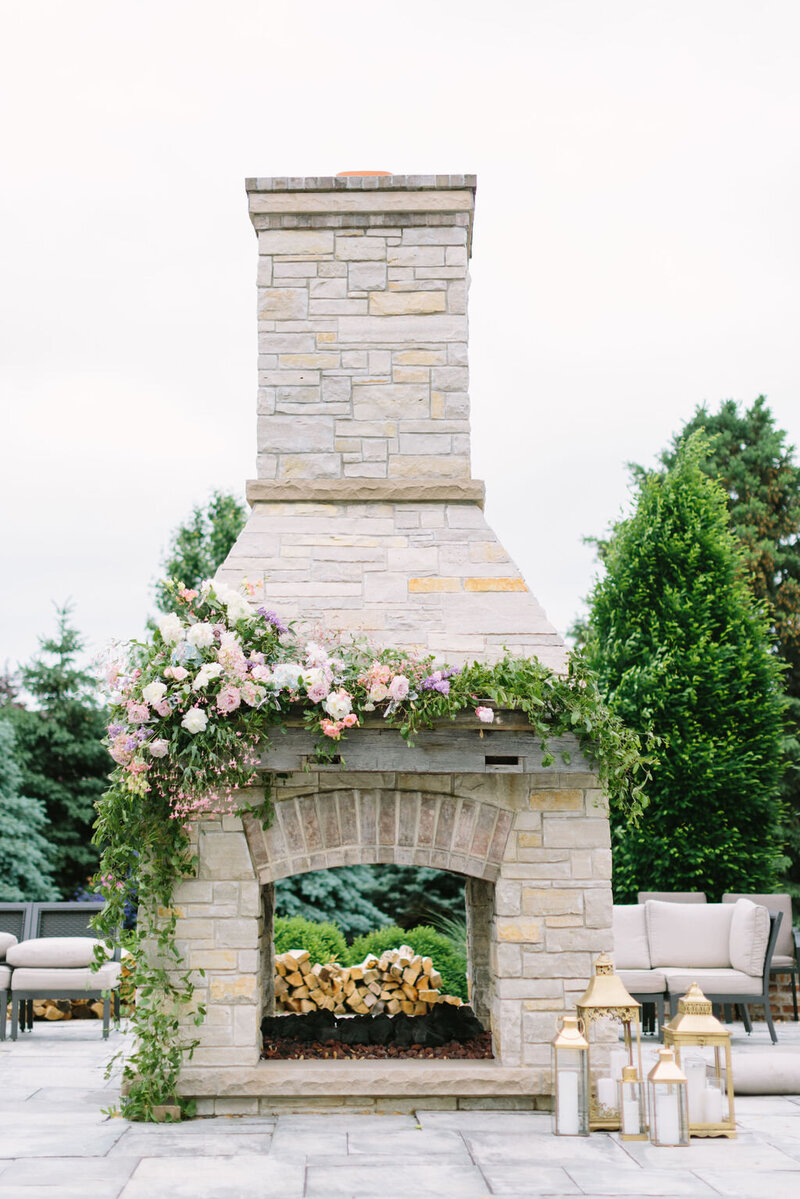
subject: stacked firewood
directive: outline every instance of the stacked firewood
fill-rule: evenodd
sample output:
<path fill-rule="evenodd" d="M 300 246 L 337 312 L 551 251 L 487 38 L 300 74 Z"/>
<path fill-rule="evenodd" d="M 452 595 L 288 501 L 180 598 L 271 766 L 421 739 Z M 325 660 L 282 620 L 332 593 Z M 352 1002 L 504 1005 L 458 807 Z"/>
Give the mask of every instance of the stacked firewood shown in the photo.
<path fill-rule="evenodd" d="M 382 952 L 380 957 L 369 955 L 359 964 L 347 967 L 334 963 L 311 963 L 310 954 L 301 948 L 275 956 L 275 1010 L 303 1014 L 318 1010 L 327 1010 L 337 1015 L 352 1014 L 426 1015 L 438 1002 L 461 1006 L 461 998 L 441 994 L 442 978 L 435 969 L 431 958 L 415 954 L 412 948 L 405 945 Z"/>
<path fill-rule="evenodd" d="M 103 1012 L 103 1004 L 101 1000 L 77 999 L 70 1000 L 64 999 L 53 1000 L 49 999 L 33 1000 L 33 1010 L 34 1018 L 55 1021 L 74 1019 L 89 1019 L 102 1018 Z"/>

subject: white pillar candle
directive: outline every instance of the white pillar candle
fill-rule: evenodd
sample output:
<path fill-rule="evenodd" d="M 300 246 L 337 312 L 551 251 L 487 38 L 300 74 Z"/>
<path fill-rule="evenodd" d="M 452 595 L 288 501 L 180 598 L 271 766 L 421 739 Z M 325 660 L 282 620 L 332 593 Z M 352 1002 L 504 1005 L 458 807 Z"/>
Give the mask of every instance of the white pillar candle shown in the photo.
<path fill-rule="evenodd" d="M 622 1133 L 629 1136 L 638 1136 L 641 1132 L 639 1102 L 634 1098 L 629 1099 L 625 1099 L 623 1103 L 622 1120 Z"/>
<path fill-rule="evenodd" d="M 597 1093 L 598 1103 L 603 1107 L 616 1110 L 618 1101 L 617 1094 L 617 1086 L 612 1078 L 603 1077 L 598 1079 L 597 1084 Z"/>
<path fill-rule="evenodd" d="M 696 1057 L 687 1059 L 682 1065 L 687 1078 L 687 1090 L 689 1114 L 689 1119 L 691 1123 L 699 1124 L 705 1121 L 706 1062 L 702 1059 Z"/>
<path fill-rule="evenodd" d="M 707 1086 L 704 1092 L 704 1118 L 706 1123 L 721 1123 L 723 1118 L 723 1098 L 721 1090 L 716 1086 Z"/>
<path fill-rule="evenodd" d="M 622 1078 L 622 1069 L 629 1064 L 628 1053 L 623 1049 L 613 1049 L 610 1054 L 610 1069 L 611 1077 L 616 1083 Z"/>
<path fill-rule="evenodd" d="M 656 1131 L 659 1144 L 676 1145 L 680 1142 L 679 1108 L 677 1093 L 662 1093 L 656 1095 Z"/>
<path fill-rule="evenodd" d="M 557 1132 L 563 1135 L 577 1135 L 579 1131 L 578 1086 L 578 1076 L 575 1072 L 563 1070 L 558 1072 L 557 1081 Z"/>

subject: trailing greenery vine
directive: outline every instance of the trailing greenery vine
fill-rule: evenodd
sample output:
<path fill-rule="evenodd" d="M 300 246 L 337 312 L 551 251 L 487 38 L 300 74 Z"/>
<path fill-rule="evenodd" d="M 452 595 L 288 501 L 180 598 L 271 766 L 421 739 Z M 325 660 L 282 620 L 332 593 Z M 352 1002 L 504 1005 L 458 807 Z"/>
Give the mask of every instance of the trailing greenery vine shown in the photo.
<path fill-rule="evenodd" d="M 593 675 L 573 656 L 565 676 L 556 674 L 534 659 L 505 657 L 495 665 L 475 663 L 459 668 L 437 667 L 433 658 L 325 635 L 308 642 L 263 606 L 255 610 L 241 594 L 207 581 L 197 590 L 170 583 L 175 609 L 162 617 L 148 641 L 133 643 L 124 660 L 110 662 L 107 670 L 112 716 L 108 731 L 109 750 L 116 764 L 107 793 L 99 803 L 94 839 L 103 851 L 97 885 L 106 901 L 95 927 L 127 950 L 136 1002 L 132 1018 L 136 1048 L 124 1067 L 122 1110 L 131 1119 L 149 1119 L 156 1105 L 175 1102 L 180 1065 L 197 1043 L 186 1037 L 187 1015 L 199 1026 L 205 1013 L 195 1000 L 193 979 L 176 946 L 177 917 L 172 905 L 175 882 L 195 873 L 190 830 L 198 821 L 242 808 L 238 791 L 266 781 L 256 774 L 257 751 L 270 741 L 271 732 L 303 713 L 304 724 L 315 735 L 317 756 L 347 755 L 341 740 L 374 712 L 410 741 L 422 730 L 471 710 L 477 728 L 494 723 L 497 708 L 521 711 L 541 739 L 545 767 L 556 763 L 548 739 L 572 732 L 594 765 L 606 793 L 635 820 L 645 804 L 641 789 L 647 775 L 642 741 L 602 704 Z M 270 819 L 269 780 L 258 812 L 266 824 Z"/>

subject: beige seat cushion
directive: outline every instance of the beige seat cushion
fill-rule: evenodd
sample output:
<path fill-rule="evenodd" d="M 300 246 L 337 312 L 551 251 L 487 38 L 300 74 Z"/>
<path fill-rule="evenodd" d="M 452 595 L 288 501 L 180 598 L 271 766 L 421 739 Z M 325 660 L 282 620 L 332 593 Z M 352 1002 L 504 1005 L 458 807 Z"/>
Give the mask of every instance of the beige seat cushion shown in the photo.
<path fill-rule="evenodd" d="M 694 968 L 690 969 L 664 969 L 669 993 L 683 995 L 695 981 L 706 995 L 727 994 L 758 996 L 762 993 L 761 980 L 731 968 L 707 969 Z"/>
<path fill-rule="evenodd" d="M 651 966 L 644 907 L 640 905 L 614 905 L 612 911 L 612 919 L 614 943 L 614 961 L 617 972 L 624 970 L 649 970 Z"/>
<path fill-rule="evenodd" d="M 633 995 L 640 994 L 660 994 L 666 990 L 666 977 L 662 971 L 654 970 L 623 969 L 616 972 L 627 990 Z"/>
<path fill-rule="evenodd" d="M 771 968 L 773 972 L 778 972 L 782 970 L 789 972 L 796 969 L 796 962 L 794 956 L 782 955 L 773 954 Z"/>
<path fill-rule="evenodd" d="M 120 973 L 120 963 L 109 962 L 105 964 L 95 973 L 88 968 L 40 968 L 16 968 L 13 972 L 11 983 L 11 992 L 21 992 L 34 991 L 57 999 L 62 993 L 72 991 L 92 991 L 113 990 L 118 986 Z"/>
<path fill-rule="evenodd" d="M 733 968 L 753 976 L 763 976 L 764 963 L 770 928 L 770 920 L 767 908 L 744 898 L 732 905 L 733 911 L 730 935 L 730 963 Z"/>
<path fill-rule="evenodd" d="M 735 905 L 723 904 L 681 904 L 658 901 L 646 901 L 645 906 L 651 967 L 731 969 L 730 950 L 730 929 Z"/>
<path fill-rule="evenodd" d="M 91 966 L 95 958 L 95 946 L 103 943 L 89 937 L 56 937 L 54 938 L 37 938 L 21 942 L 9 949 L 6 956 L 7 961 L 15 967 L 67 969 Z M 103 945 L 106 957 L 110 957 L 113 952 Z"/>
<path fill-rule="evenodd" d="M 0 932 L 0 960 L 5 959 L 6 951 L 12 946 L 17 944 L 18 938 L 13 934 L 5 932 Z"/>
<path fill-rule="evenodd" d="M 0 990 L 7 989 L 11 975 L 11 971 L 8 966 L 0 964 Z"/>

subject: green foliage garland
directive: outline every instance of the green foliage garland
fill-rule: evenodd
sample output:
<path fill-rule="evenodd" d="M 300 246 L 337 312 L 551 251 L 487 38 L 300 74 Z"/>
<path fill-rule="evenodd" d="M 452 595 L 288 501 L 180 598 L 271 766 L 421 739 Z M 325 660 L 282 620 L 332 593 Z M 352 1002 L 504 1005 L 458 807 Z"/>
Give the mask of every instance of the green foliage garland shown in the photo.
<path fill-rule="evenodd" d="M 116 765 L 108 792 L 99 803 L 95 839 L 104 849 L 97 886 L 107 901 L 96 927 L 107 938 L 119 937 L 134 960 L 136 1050 L 125 1066 L 124 1114 L 133 1119 L 148 1119 L 155 1104 L 173 1102 L 181 1061 L 194 1045 L 181 1040 L 187 1010 L 199 1025 L 205 1012 L 194 1005 L 192 980 L 175 946 L 176 916 L 171 903 L 175 882 L 195 871 L 188 828 L 202 818 L 241 808 L 236 792 L 255 783 L 256 748 L 270 743 L 270 733 L 303 710 L 305 725 L 314 733 L 319 757 L 332 756 L 346 733 L 375 711 L 411 741 L 417 732 L 471 709 L 481 723 L 492 723 L 495 707 L 521 710 L 542 740 L 545 767 L 556 760 L 547 749 L 548 737 L 574 732 L 618 808 L 635 817 L 642 807 L 642 741 L 602 704 L 593 675 L 573 656 L 566 676 L 558 676 L 535 660 L 507 657 L 493 666 L 476 663 L 459 669 L 436 668 L 433 658 L 373 647 L 361 640 L 305 642 L 263 606 L 256 611 L 239 593 L 207 581 L 197 589 L 171 584 L 175 609 L 161 618 L 148 643 L 133 643 L 127 663 L 110 663 L 107 678 L 112 691 L 108 745 Z M 266 798 L 259 811 L 266 823 L 272 818 L 267 777 Z M 138 924 L 128 928 L 131 907 L 138 902 Z"/>

